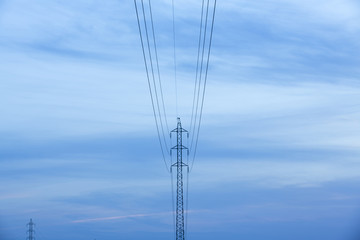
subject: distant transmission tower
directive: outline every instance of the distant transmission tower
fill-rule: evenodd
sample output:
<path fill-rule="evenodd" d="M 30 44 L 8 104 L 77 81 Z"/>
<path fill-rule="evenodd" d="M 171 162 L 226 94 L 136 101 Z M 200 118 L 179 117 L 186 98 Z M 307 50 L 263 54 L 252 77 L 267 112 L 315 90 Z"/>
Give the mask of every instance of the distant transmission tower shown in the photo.
<path fill-rule="evenodd" d="M 28 227 L 28 232 L 27 230 L 28 235 L 27 240 L 35 240 L 34 233 L 35 235 L 35 231 L 34 228 L 35 224 L 33 222 L 31 218 L 30 221 L 27 225 Z"/>
<path fill-rule="evenodd" d="M 188 148 L 184 147 L 182 144 L 182 135 L 184 132 L 189 133 L 184 129 L 182 128 L 180 118 L 178 118 L 177 126 L 178 127 L 170 132 L 172 133 L 176 133 L 177 135 L 177 145 L 170 149 L 173 150 L 177 149 L 177 161 L 170 167 L 176 167 L 177 171 L 177 184 L 176 211 L 176 240 L 185 240 L 184 208 L 183 185 L 183 167 L 187 167 L 189 166 L 185 164 L 182 159 L 182 155 L 183 150 L 188 150 Z"/>

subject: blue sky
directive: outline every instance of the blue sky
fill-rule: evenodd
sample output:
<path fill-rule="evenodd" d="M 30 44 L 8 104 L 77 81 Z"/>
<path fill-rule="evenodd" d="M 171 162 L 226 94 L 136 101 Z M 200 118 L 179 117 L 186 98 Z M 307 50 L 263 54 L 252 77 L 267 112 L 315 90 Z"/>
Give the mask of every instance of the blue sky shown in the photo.
<path fill-rule="evenodd" d="M 360 68 L 360 3 L 352 0 L 292 0 L 228 1 L 218 2 L 208 82 L 197 158 L 189 178 L 188 239 L 279 239 L 307 239 L 350 240 L 359 238 L 360 210 L 360 111 Z M 32 217 L 36 225 L 37 240 L 54 239 L 172 239 L 173 229 L 170 177 L 163 164 L 150 102 L 133 1 L 46 1 L 2 0 L 0 6 L 0 182 L 0 238 L 6 240 L 26 239 L 26 222 Z M 185 128 L 190 124 L 191 107 L 200 7 L 195 1 L 176 1 L 177 52 L 179 95 L 179 112 Z M 171 129 L 176 125 L 175 97 L 172 58 L 172 28 L 171 1 L 153 1 L 153 8 L 158 44 L 160 67 L 165 91 L 164 95 Z"/>

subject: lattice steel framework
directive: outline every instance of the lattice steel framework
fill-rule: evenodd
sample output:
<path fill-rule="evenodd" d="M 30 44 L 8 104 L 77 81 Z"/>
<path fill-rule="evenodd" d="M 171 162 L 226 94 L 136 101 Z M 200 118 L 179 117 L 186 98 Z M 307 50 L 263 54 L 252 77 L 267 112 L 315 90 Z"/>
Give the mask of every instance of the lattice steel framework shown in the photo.
<path fill-rule="evenodd" d="M 27 240 L 35 240 L 34 233 L 35 235 L 35 231 L 34 228 L 35 224 L 33 222 L 31 218 L 30 221 L 27 225 L 28 227 L 28 232 L 27 230 L 28 235 Z"/>
<path fill-rule="evenodd" d="M 171 133 L 177 133 L 177 145 L 171 148 L 171 150 L 176 150 L 177 154 L 177 161 L 171 166 L 171 170 L 175 166 L 177 170 L 177 188 L 176 195 L 177 193 L 176 200 L 176 240 L 185 240 L 185 226 L 184 213 L 183 180 L 183 167 L 188 167 L 188 165 L 183 162 L 182 158 L 183 154 L 183 150 L 187 150 L 189 149 L 182 145 L 182 136 L 184 132 L 188 133 L 188 131 L 182 128 L 180 119 L 178 117 L 177 128 L 171 131 Z"/>

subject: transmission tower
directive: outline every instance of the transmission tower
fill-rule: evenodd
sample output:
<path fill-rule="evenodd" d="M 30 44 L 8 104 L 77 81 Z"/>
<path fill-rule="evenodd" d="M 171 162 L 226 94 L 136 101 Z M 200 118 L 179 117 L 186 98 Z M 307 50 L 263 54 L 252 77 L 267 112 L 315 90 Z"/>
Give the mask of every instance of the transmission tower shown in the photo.
<path fill-rule="evenodd" d="M 182 128 L 180 118 L 177 118 L 177 128 L 171 131 L 171 133 L 176 133 L 177 137 L 177 145 L 171 148 L 171 150 L 176 150 L 177 154 L 177 161 L 170 168 L 176 167 L 177 171 L 177 188 L 176 195 L 177 193 L 176 202 L 176 240 L 184 240 L 185 238 L 184 204 L 183 189 L 183 167 L 188 167 L 188 165 L 183 162 L 182 158 L 183 154 L 183 150 L 189 150 L 182 145 L 182 135 L 185 131 L 187 133 L 189 132 Z"/>
<path fill-rule="evenodd" d="M 28 227 L 28 232 L 27 230 L 28 235 L 27 240 L 35 240 L 34 233 L 35 235 L 35 231 L 34 228 L 35 224 L 33 222 L 31 218 L 30 221 L 27 225 Z"/>

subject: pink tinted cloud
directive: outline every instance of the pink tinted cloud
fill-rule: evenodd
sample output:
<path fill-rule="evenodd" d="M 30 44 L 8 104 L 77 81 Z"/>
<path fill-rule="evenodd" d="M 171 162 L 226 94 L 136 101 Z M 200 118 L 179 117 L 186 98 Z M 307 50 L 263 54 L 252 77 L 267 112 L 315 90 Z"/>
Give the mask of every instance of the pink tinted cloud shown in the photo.
<path fill-rule="evenodd" d="M 168 212 L 155 213 L 145 214 L 135 214 L 119 216 L 104 217 L 98 218 L 83 219 L 77 220 L 72 221 L 72 223 L 81 223 L 92 222 L 105 221 L 123 219 L 133 218 L 146 217 L 164 215 L 174 214 L 175 213 L 171 211 Z M 190 210 L 186 211 L 183 212 L 187 213 L 196 212 L 201 212 L 199 211 Z"/>
<path fill-rule="evenodd" d="M 144 214 L 136 214 L 128 215 L 118 216 L 106 217 L 98 218 L 84 219 L 72 221 L 74 223 L 81 223 L 90 222 L 105 221 L 112 220 L 123 219 L 134 218 L 145 217 L 161 215 L 167 214 L 171 214 L 173 212 L 168 212 L 164 213 L 160 213 Z"/>

